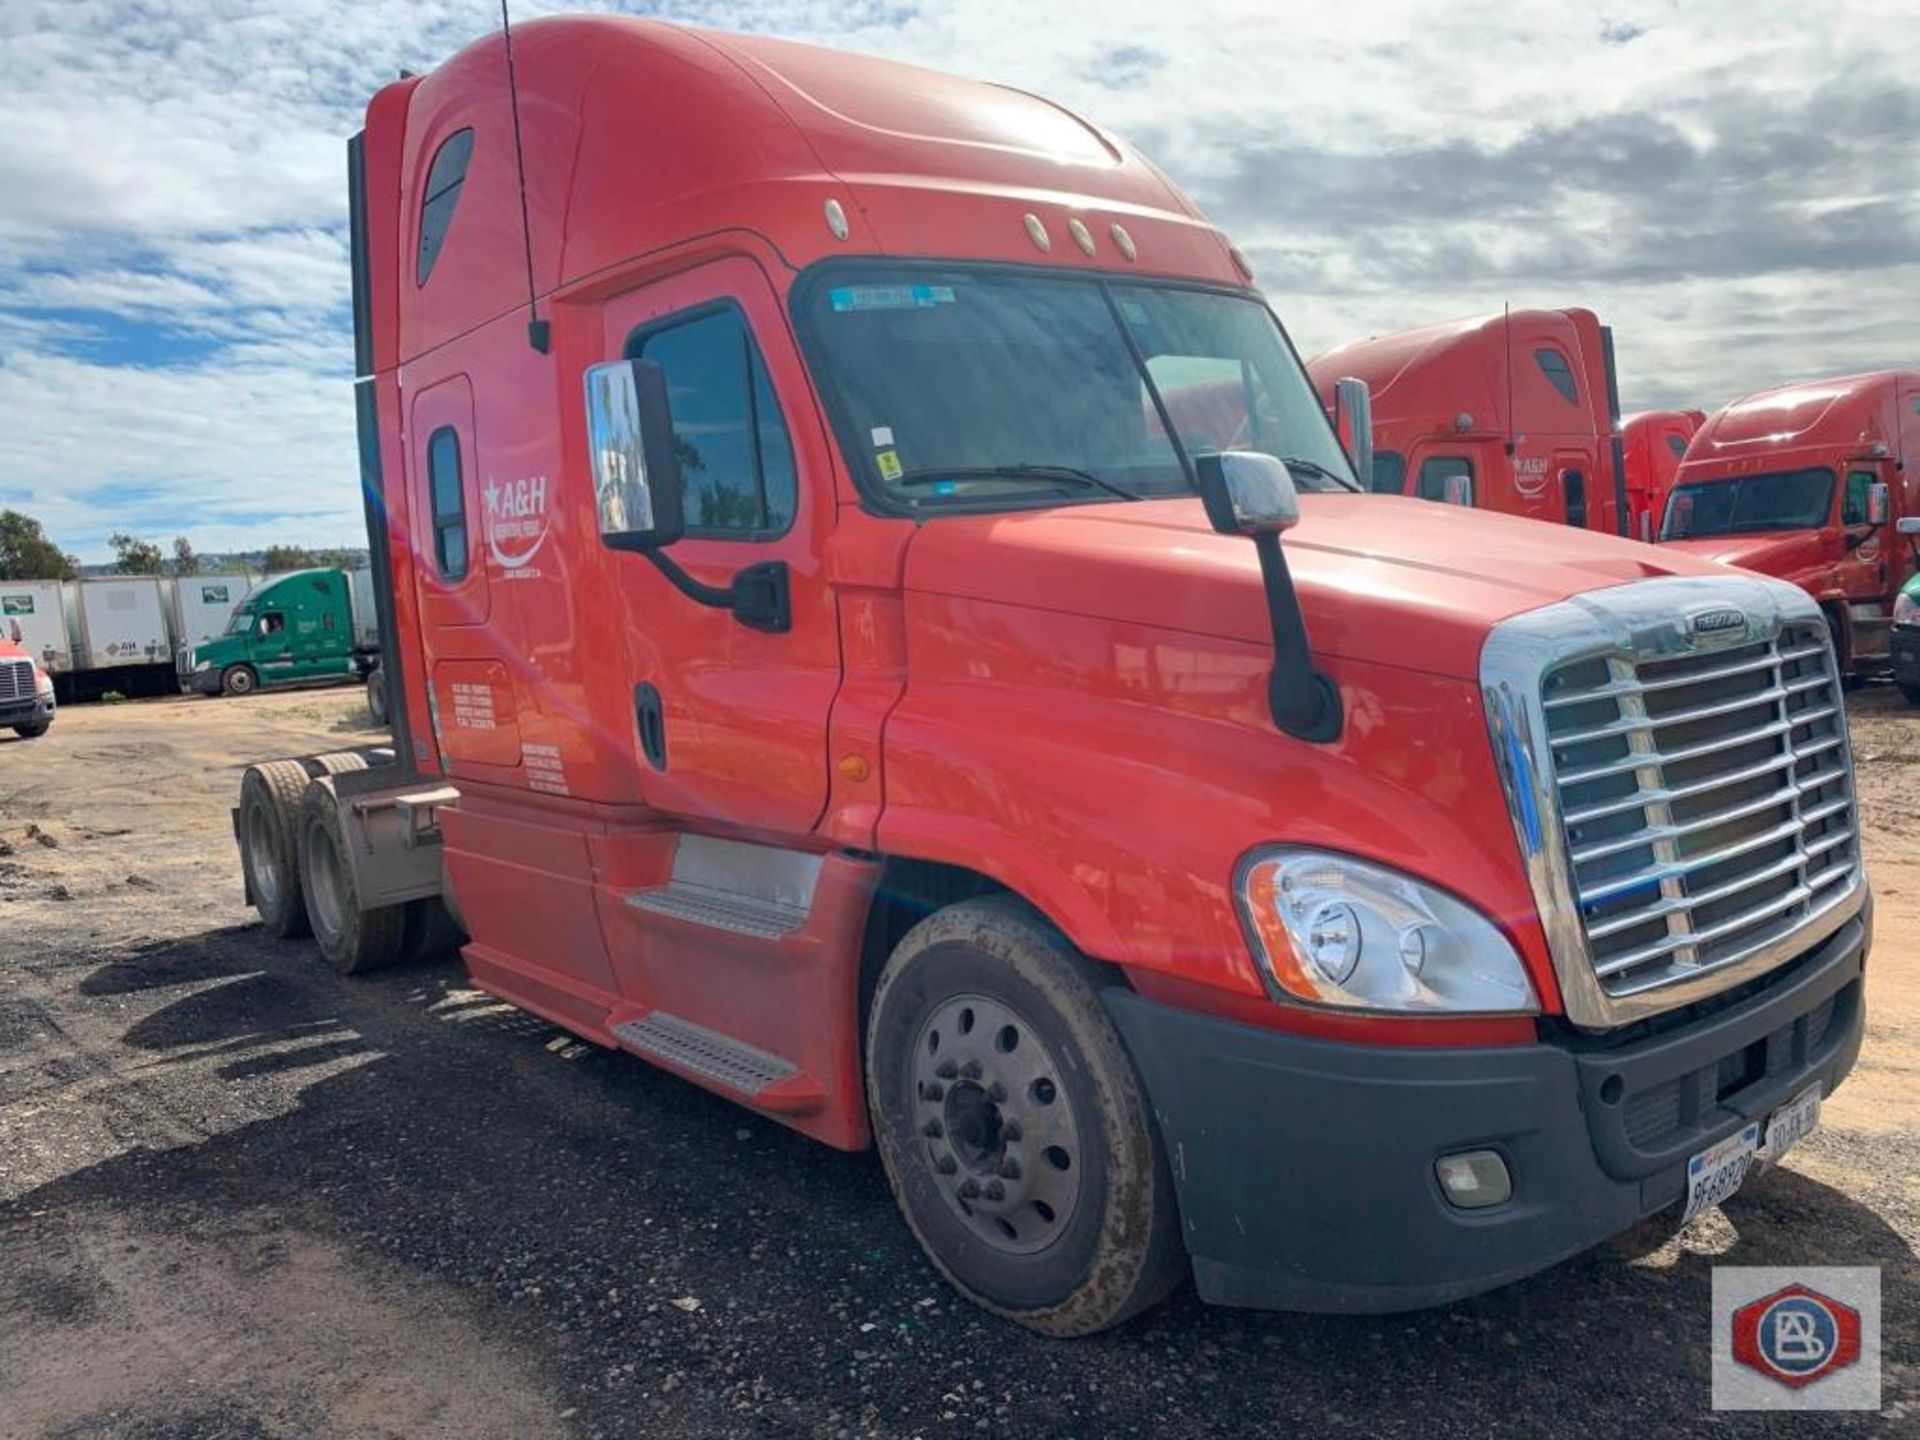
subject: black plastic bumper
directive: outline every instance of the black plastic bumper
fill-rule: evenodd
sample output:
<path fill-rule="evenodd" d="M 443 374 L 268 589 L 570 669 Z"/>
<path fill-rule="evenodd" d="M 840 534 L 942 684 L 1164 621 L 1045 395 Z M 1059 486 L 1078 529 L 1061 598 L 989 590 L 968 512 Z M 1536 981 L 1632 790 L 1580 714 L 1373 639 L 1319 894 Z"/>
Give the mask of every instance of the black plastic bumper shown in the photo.
<path fill-rule="evenodd" d="M 40 695 L 29 701 L 0 703 L 0 729 L 21 725 L 29 725 L 52 719 L 55 712 L 55 702 L 50 696 Z"/>
<path fill-rule="evenodd" d="M 1909 689 L 1920 689 L 1920 629 L 1901 626 L 1891 631 L 1890 647 L 1893 670 L 1897 681 Z"/>
<path fill-rule="evenodd" d="M 1856 918 L 1763 992 L 1678 1029 L 1619 1044 L 1580 1039 L 1501 1047 L 1413 1048 L 1331 1042 L 1229 1022 L 1155 1003 L 1121 988 L 1102 992 L 1146 1084 L 1173 1165 L 1185 1236 L 1201 1296 L 1213 1303 L 1317 1311 L 1379 1312 L 1441 1304 L 1523 1277 L 1611 1237 L 1683 1198 L 1687 1159 L 1818 1081 L 1829 1094 L 1854 1065 L 1863 1031 L 1863 969 L 1869 922 Z M 1505 1158 L 1515 1187 L 1509 1202 L 1480 1211 L 1457 1210 L 1443 1197 L 1433 1166 L 1443 1154 L 1493 1148 Z"/>

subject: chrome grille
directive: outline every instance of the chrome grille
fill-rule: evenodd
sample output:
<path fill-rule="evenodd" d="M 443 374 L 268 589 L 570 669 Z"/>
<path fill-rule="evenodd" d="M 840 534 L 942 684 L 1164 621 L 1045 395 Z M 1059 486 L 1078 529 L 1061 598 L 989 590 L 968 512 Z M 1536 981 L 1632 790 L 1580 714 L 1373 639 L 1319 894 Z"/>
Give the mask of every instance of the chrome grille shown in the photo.
<path fill-rule="evenodd" d="M 35 676 L 32 662 L 27 659 L 0 659 L 0 702 L 31 700 L 36 694 Z"/>
<path fill-rule="evenodd" d="M 1729 648 L 1640 658 L 1619 651 L 1568 661 L 1545 670 L 1540 692 L 1551 772 L 1570 883 L 1594 976 L 1610 998 L 1632 995 L 1742 961 L 1776 944 L 1850 889 L 1860 863 L 1842 700 L 1824 624 L 1803 619 Z"/>

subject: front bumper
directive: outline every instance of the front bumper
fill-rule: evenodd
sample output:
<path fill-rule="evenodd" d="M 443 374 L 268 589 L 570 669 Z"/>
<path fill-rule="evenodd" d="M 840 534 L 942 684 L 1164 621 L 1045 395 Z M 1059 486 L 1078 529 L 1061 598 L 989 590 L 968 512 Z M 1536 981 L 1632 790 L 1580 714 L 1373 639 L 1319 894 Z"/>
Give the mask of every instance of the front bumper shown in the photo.
<path fill-rule="evenodd" d="M 7 702 L 0 705 L 0 728 L 34 724 L 44 721 L 50 722 L 54 716 L 56 707 L 54 697 L 50 694 L 39 694 L 29 701 Z"/>
<path fill-rule="evenodd" d="M 1201 1297 L 1219 1304 L 1318 1311 L 1380 1312 L 1440 1304 L 1516 1280 L 1605 1240 L 1684 1199 L 1687 1159 L 1819 1081 L 1830 1094 L 1857 1058 L 1864 1023 L 1863 974 L 1870 919 L 1863 913 L 1760 992 L 1676 1029 L 1636 1028 L 1627 1042 L 1583 1037 L 1506 1047 L 1413 1048 L 1333 1042 L 1234 1023 L 1159 1004 L 1120 988 L 1102 993 L 1146 1084 L 1172 1163 L 1187 1245 Z M 1478 1212 L 1455 1209 L 1443 1197 L 1433 1165 L 1444 1154 L 1487 1147 L 1502 1153 L 1514 1182 L 1510 1201 Z"/>
<path fill-rule="evenodd" d="M 1920 689 L 1920 628 L 1900 626 L 1892 628 L 1890 642 L 1891 660 L 1896 681 L 1908 689 Z"/>
<path fill-rule="evenodd" d="M 214 695 L 220 692 L 221 678 L 221 671 L 219 667 L 211 667 L 202 671 L 181 670 L 177 671 L 179 682 L 183 691 L 190 691 L 205 695 Z"/>

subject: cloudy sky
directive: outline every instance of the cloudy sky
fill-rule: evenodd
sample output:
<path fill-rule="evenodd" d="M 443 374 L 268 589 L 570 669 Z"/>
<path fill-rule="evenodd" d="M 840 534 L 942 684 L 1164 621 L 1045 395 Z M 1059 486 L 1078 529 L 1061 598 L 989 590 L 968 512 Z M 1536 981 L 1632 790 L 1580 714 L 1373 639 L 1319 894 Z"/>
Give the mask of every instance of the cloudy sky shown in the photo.
<path fill-rule="evenodd" d="M 1157 158 L 1239 242 L 1305 353 L 1370 334 L 1516 305 L 1590 305 L 1615 327 L 1626 408 L 1717 402 L 1777 380 L 1920 362 L 1920 32 L 1910 3 L 1687 0 L 1281 3 L 1265 0 L 905 0 L 849 3 L 603 4 L 884 54 L 1044 92 L 1120 132 Z M 7 0 L 0 7 L 0 506 L 26 509 L 82 559 L 102 559 L 117 527 L 214 550 L 285 541 L 350 544 L 361 538 L 352 432 L 343 145 L 368 94 L 402 68 L 424 69 L 497 22 L 497 0 Z M 514 0 L 515 18 L 594 5 Z"/>

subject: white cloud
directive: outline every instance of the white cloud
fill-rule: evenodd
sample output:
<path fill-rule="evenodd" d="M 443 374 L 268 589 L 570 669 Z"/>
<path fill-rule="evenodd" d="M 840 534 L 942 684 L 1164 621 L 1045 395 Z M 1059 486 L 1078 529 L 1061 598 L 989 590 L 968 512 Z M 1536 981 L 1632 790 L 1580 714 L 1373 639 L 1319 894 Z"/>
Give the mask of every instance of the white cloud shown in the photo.
<path fill-rule="evenodd" d="M 1029 0 L 840 3 L 715 1 L 659 7 L 683 19 L 820 40 L 1038 90 L 1141 143 L 1237 236 L 1304 350 L 1503 304 L 1590 304 L 1615 326 L 1627 402 L 1720 398 L 1774 379 L 1911 360 L 1920 260 L 1809 264 L 1823 234 L 1914 223 L 1914 136 L 1836 107 L 1847 90 L 1909 97 L 1920 73 L 1920 38 L 1908 6 L 1856 0 L 1816 9 L 1651 0 L 1607 4 L 1386 0 L 1350 7 L 1229 0 L 1080 0 L 1036 10 Z M 93 559 L 117 525 L 190 534 L 202 548 L 277 540 L 349 542 L 360 528 L 347 371 L 344 144 L 369 93 L 403 67 L 424 69 L 498 22 L 493 0 L 7 0 L 0 24 L 0 493 L 21 495 L 64 544 Z M 1448 177 L 1394 170 L 1405 155 L 1453 157 L 1486 187 L 1463 212 L 1441 203 Z M 130 364 L 129 324 L 160 363 Z M 516 18 L 577 6 L 518 0 Z M 1695 152 L 1710 159 L 1664 171 L 1646 165 Z M 1739 154 L 1716 175 L 1711 156 Z"/>

